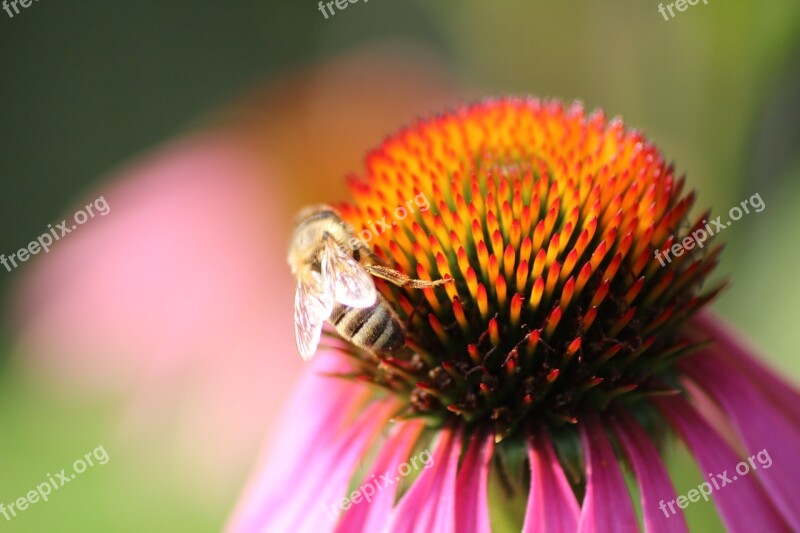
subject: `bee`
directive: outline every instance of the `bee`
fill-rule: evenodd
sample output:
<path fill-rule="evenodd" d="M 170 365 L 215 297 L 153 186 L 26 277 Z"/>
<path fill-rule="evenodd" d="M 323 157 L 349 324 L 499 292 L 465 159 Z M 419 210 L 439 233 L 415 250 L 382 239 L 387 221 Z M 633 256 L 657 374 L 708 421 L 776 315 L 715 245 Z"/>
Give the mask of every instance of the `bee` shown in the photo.
<path fill-rule="evenodd" d="M 380 264 L 378 258 L 356 234 L 352 226 L 343 220 L 335 209 L 324 204 L 303 209 L 297 216 L 288 256 L 288 262 L 297 280 L 294 309 L 296 345 L 302 358 L 307 361 L 314 355 L 319 343 L 324 322 L 329 321 L 343 338 L 368 351 L 392 352 L 405 344 L 404 328 L 397 314 L 377 290 L 372 275 L 381 278 L 401 287 L 428 288 L 452 281 L 450 278 L 431 281 L 415 279 Z"/>

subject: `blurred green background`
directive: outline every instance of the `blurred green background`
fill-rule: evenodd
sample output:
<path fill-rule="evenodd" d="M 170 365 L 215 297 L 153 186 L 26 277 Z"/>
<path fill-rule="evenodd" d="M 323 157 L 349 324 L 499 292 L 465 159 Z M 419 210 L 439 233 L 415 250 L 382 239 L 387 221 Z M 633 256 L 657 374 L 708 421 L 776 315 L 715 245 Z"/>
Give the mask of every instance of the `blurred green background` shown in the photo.
<path fill-rule="evenodd" d="M 719 215 L 758 191 L 768 206 L 762 213 L 748 215 L 725 232 L 726 250 L 718 273 L 732 278 L 732 286 L 714 306 L 740 326 L 785 374 L 800 382 L 796 319 L 800 290 L 795 275 L 800 253 L 796 234 L 800 188 L 800 6 L 796 0 L 700 3 L 666 22 L 657 11 L 658 2 L 637 0 L 603 3 L 590 0 L 551 2 L 528 0 L 375 0 L 359 2 L 325 21 L 313 0 L 198 2 L 93 2 L 40 0 L 11 19 L 0 10 L 0 253 L 12 253 L 71 211 L 73 203 L 110 170 L 195 126 L 215 111 L 261 85 L 279 82 L 287 73 L 360 50 L 401 50 L 434 63 L 471 95 L 523 94 L 583 100 L 588 108 L 599 106 L 645 132 L 699 191 L 698 207 L 709 206 Z M 237 498 L 238 487 L 209 491 L 203 479 L 188 479 L 171 470 L 164 450 L 118 451 L 106 443 L 111 462 L 92 469 L 45 504 L 38 503 L 8 524 L 0 517 L 0 531 L 218 531 Z M 13 358 L 0 357 L 0 501 L 8 503 L 88 451 L 111 440 L 118 406 L 112 401 L 56 391 L 22 370 Z M 712 504 L 696 504 L 687 510 L 693 530 L 721 531 Z M 679 494 L 697 485 L 699 476 L 684 455 L 678 454 L 674 481 Z M 24 267 L 11 274 L 0 268 L 0 293 L 6 298 Z M 7 352 L 16 332 L 6 319 L 0 328 L 0 349 Z M 248 471 L 236 473 L 244 484 Z"/>

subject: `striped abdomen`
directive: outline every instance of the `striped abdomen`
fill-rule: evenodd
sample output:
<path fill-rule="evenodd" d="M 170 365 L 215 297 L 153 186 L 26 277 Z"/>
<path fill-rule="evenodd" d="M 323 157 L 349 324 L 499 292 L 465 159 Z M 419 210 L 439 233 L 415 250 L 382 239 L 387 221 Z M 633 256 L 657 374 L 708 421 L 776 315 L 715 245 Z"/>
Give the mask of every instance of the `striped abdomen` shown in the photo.
<path fill-rule="evenodd" d="M 376 303 L 366 308 L 354 308 L 338 304 L 334 308 L 329 320 L 343 338 L 366 350 L 374 352 L 390 352 L 402 346 L 405 341 L 403 330 L 398 318 L 383 297 L 379 294 Z"/>

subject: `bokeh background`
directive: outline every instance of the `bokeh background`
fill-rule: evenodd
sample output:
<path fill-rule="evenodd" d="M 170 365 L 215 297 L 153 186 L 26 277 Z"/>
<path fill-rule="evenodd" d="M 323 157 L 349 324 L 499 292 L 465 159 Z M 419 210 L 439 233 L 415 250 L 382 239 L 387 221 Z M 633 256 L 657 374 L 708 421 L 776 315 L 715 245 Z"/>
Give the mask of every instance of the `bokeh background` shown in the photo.
<path fill-rule="evenodd" d="M 800 5 L 794 0 L 701 3 L 665 22 L 653 0 L 543 2 L 528 0 L 361 0 L 326 20 L 313 0 L 200 2 L 38 1 L 11 18 L 0 10 L 0 252 L 9 255 L 101 194 L 112 208 L 10 274 L 0 266 L 0 502 L 10 503 L 101 444 L 111 457 L 9 522 L 0 517 L 2 531 L 219 531 L 265 441 L 274 432 L 273 417 L 299 368 L 291 337 L 291 281 L 283 259 L 293 212 L 306 203 L 341 199 L 345 175 L 361 170 L 364 155 L 386 135 L 414 118 L 485 96 L 520 93 L 582 101 L 645 131 L 699 192 L 698 206 L 721 214 L 758 192 L 768 207 L 761 213 L 747 215 L 719 236 L 728 243 L 719 272 L 733 283 L 713 307 L 744 330 L 770 361 L 795 382 L 800 381 L 796 323 L 800 168 Z M 682 494 L 701 481 L 685 452 L 673 457 L 676 490 Z M 699 503 L 686 510 L 694 531 L 722 531 L 712 505 Z"/>

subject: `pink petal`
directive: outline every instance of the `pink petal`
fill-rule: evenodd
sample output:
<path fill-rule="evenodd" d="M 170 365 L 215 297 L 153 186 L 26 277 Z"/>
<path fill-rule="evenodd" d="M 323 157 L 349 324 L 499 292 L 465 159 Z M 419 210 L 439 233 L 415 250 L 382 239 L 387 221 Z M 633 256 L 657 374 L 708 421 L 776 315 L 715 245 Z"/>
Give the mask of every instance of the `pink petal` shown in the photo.
<path fill-rule="evenodd" d="M 659 507 L 660 502 L 674 500 L 676 493 L 658 451 L 647 434 L 629 415 L 622 413 L 617 420 L 612 421 L 615 432 L 631 464 L 640 488 L 645 531 L 651 533 L 688 532 L 684 514 L 680 511 L 674 515 Z"/>
<path fill-rule="evenodd" d="M 455 509 L 456 476 L 461 447 L 461 431 L 446 427 L 440 433 L 433 452 L 433 463 L 422 472 L 399 502 L 392 515 L 387 530 L 393 533 L 427 533 L 431 532 L 452 533 L 456 532 Z"/>
<path fill-rule="evenodd" d="M 339 354 L 320 352 L 314 359 L 309 373 L 305 375 L 283 414 L 279 426 L 284 429 L 268 448 L 228 527 L 229 531 L 290 530 L 296 530 L 302 523 L 316 531 L 334 531 L 337 517 L 327 509 L 345 495 L 349 482 L 379 430 L 387 424 L 397 407 L 392 401 L 375 402 L 369 408 L 364 405 L 372 395 L 366 386 L 321 375 L 328 372 L 339 372 L 350 369 Z"/>
<path fill-rule="evenodd" d="M 571 533 L 577 530 L 580 516 L 580 510 L 577 500 L 551 444 L 550 437 L 544 431 L 529 440 L 528 453 L 531 470 L 531 484 L 523 528 L 523 533 Z"/>
<path fill-rule="evenodd" d="M 725 358 L 737 366 L 748 379 L 757 385 L 763 394 L 770 399 L 775 406 L 782 410 L 784 415 L 790 418 L 796 427 L 800 427 L 800 410 L 796 406 L 800 405 L 800 391 L 790 385 L 773 370 L 769 368 L 766 364 L 753 355 L 755 351 L 733 328 L 709 312 L 699 313 L 693 320 L 700 331 L 706 333 L 706 337 L 710 337 L 716 342 L 718 347 L 717 352 L 723 354 Z"/>
<path fill-rule="evenodd" d="M 697 412 L 702 414 L 705 419 L 714 429 L 732 448 L 739 455 L 744 454 L 745 450 L 736 431 L 732 425 L 729 417 L 716 401 L 709 395 L 708 391 L 686 376 L 682 376 L 679 381 L 686 393 L 686 397 L 691 398 L 691 402 Z"/>
<path fill-rule="evenodd" d="M 358 488 L 362 495 L 359 502 L 344 513 L 337 528 L 337 532 L 344 533 L 356 531 L 379 531 L 389 520 L 399 486 L 396 482 L 388 485 L 386 480 L 393 480 L 400 466 L 406 462 L 424 427 L 421 421 L 398 422 L 387 442 L 382 447 L 380 454 Z M 373 492 L 374 496 L 368 493 Z M 371 487 L 368 491 L 367 486 Z"/>
<path fill-rule="evenodd" d="M 306 462 L 287 483 L 273 485 L 275 489 L 266 501 L 262 501 L 256 513 L 250 516 L 241 516 L 240 520 L 231 525 L 229 531 L 307 531 L 311 532 L 334 531 L 337 520 L 340 502 L 347 493 L 349 483 L 358 466 L 363 460 L 376 434 L 388 421 L 396 406 L 389 403 L 375 403 L 365 411 L 361 418 L 344 434 L 333 440 L 314 457 L 305 457 Z"/>
<path fill-rule="evenodd" d="M 470 444 L 458 475 L 456 493 L 456 530 L 460 533 L 491 533 L 487 487 L 490 464 L 494 448 L 494 440 L 490 431 L 476 431 L 470 439 Z"/>
<path fill-rule="evenodd" d="M 586 464 L 587 485 L 578 528 L 578 532 L 607 532 L 612 533 L 638 531 L 638 521 L 632 504 L 630 495 L 619 467 L 617 458 L 603 426 L 595 417 L 587 417 L 581 421 L 581 436 Z"/>
<path fill-rule="evenodd" d="M 785 410 L 775 406 L 741 369 L 729 361 L 721 347 L 714 346 L 684 362 L 682 369 L 713 397 L 722 407 L 732 422 L 745 446 L 750 459 L 742 457 L 752 471 L 748 475 L 757 476 L 776 506 L 790 525 L 800 532 L 800 483 L 800 428 L 785 416 Z M 770 465 L 763 468 L 756 455 L 763 451 L 762 458 Z"/>
<path fill-rule="evenodd" d="M 789 530 L 759 484 L 755 476 L 737 476 L 734 470 L 739 460 L 731 448 L 724 440 L 695 410 L 684 398 L 677 396 L 653 400 L 680 434 L 694 455 L 702 472 L 708 473 L 703 483 L 709 483 L 708 488 L 724 523 L 730 531 L 748 533 L 755 531 L 764 531 L 777 532 Z M 716 475 L 726 475 L 732 480 L 724 486 L 714 487 L 714 483 L 723 483 Z"/>

